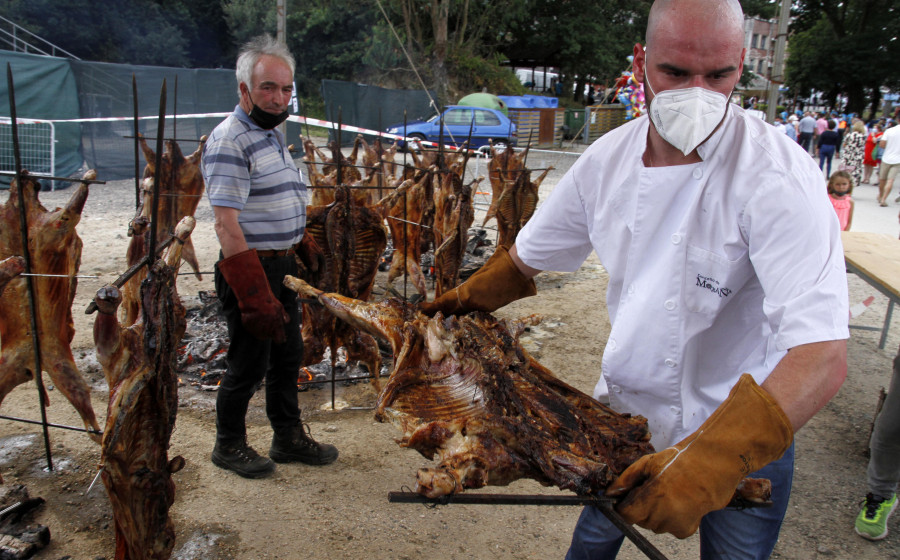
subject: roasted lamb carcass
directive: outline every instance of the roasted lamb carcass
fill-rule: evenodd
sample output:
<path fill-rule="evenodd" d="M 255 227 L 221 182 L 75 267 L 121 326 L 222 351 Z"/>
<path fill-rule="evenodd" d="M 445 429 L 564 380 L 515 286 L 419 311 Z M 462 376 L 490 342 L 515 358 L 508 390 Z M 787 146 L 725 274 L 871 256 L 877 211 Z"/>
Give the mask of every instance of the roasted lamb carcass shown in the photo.
<path fill-rule="evenodd" d="M 468 243 L 468 231 L 474 220 L 474 202 L 472 194 L 481 178 L 469 185 L 465 185 L 453 166 L 450 173 L 446 173 L 441 182 L 441 189 L 435 189 L 434 243 L 435 247 L 434 261 L 435 271 L 435 297 L 457 286 L 459 282 L 459 273 Z"/>
<path fill-rule="evenodd" d="M 76 368 L 70 346 L 75 332 L 71 309 L 75 294 L 82 247 L 82 242 L 76 231 L 88 194 L 88 182 L 97 176 L 91 169 L 83 177 L 84 182 L 75 191 L 64 208 L 47 211 L 38 199 L 40 184 L 26 173 L 12 182 L 8 201 L 0 207 L 0 259 L 24 253 L 21 236 L 19 198 L 21 193 L 25 207 L 29 252 L 32 257 L 32 273 L 42 275 L 32 279 L 37 307 L 37 330 L 40 343 L 40 358 L 42 369 L 48 373 L 55 386 L 77 410 L 86 429 L 100 431 L 90 400 L 90 389 Z M 34 378 L 36 369 L 26 280 L 20 277 L 10 281 L 0 298 L 0 403 L 13 388 Z M 50 397 L 45 393 L 41 396 L 48 405 Z"/>
<path fill-rule="evenodd" d="M 424 298 L 427 294 L 426 280 L 421 265 L 424 230 L 428 228 L 433 220 L 433 203 L 429 199 L 429 189 L 435 167 L 419 174 L 418 180 L 404 182 L 404 194 L 395 198 L 393 204 L 386 209 L 386 217 L 393 246 L 391 265 L 388 274 L 388 282 L 391 283 L 406 272 L 417 292 Z"/>
<path fill-rule="evenodd" d="M 514 243 L 518 234 L 531 217 L 536 209 L 539 198 L 538 194 L 540 185 L 553 167 L 545 169 L 536 181 L 531 181 L 531 173 L 528 169 L 519 174 L 515 182 L 507 185 L 497 201 L 496 216 L 498 227 L 498 245 L 509 247 Z"/>
<path fill-rule="evenodd" d="M 532 478 L 543 484 L 584 493 L 602 490 L 633 461 L 652 450 L 646 419 L 617 413 L 556 378 L 523 350 L 516 339 L 532 320 L 502 321 L 482 312 L 460 317 L 423 316 L 411 305 L 396 299 L 371 304 L 319 291 L 290 276 L 284 285 L 306 296 L 315 297 L 334 315 L 391 343 L 395 366 L 377 401 L 376 420 L 390 420 L 404 432 L 399 445 L 419 451 L 426 458 L 440 457 L 438 467 L 421 469 L 417 476 L 417 491 L 430 498 L 488 485 L 504 485 L 521 478 Z"/>
<path fill-rule="evenodd" d="M 491 203 L 484 220 L 483 225 L 496 216 L 500 197 L 508 187 L 514 185 L 519 177 L 525 170 L 525 162 L 530 147 L 517 155 L 511 145 L 507 145 L 504 150 L 499 150 L 491 144 L 490 151 L 492 156 L 488 168 L 489 181 L 491 185 L 492 193 Z"/>
<path fill-rule="evenodd" d="M 98 359 L 103 368 L 110 392 L 106 424 L 101 443 L 101 472 L 111 503 L 115 524 L 116 560 L 169 559 L 175 540 L 174 524 L 167 513 L 174 500 L 175 486 L 171 476 L 184 466 L 182 457 L 168 458 L 168 449 L 177 413 L 177 347 L 185 330 L 185 310 L 176 291 L 176 275 L 182 249 L 194 226 L 193 217 L 184 217 L 174 232 L 177 241 L 170 246 L 165 261 L 157 259 L 141 284 L 141 316 L 130 326 L 120 324 L 116 316 L 122 298 L 117 288 L 109 286 L 99 289 L 96 297 L 99 313 L 94 324 L 94 337 Z"/>
<path fill-rule="evenodd" d="M 166 151 L 162 154 L 159 174 L 159 198 L 157 212 L 156 242 L 158 246 L 170 236 L 181 219 L 186 216 L 193 216 L 198 206 L 204 190 L 204 183 L 199 166 L 206 137 L 204 136 L 195 152 L 185 158 L 176 141 L 166 140 Z M 128 267 L 133 266 L 145 257 L 148 249 L 153 203 L 153 188 L 154 178 L 157 174 L 155 153 L 141 136 L 140 144 L 147 162 L 142 183 L 142 199 L 137 214 L 130 224 L 128 233 L 131 238 L 126 256 Z M 144 268 L 122 286 L 123 298 L 122 310 L 124 323 L 129 326 L 138 318 L 140 311 L 139 287 L 146 274 Z M 199 269 L 199 264 L 190 237 L 183 248 L 182 258 L 193 270 L 198 279 L 202 279 Z"/>
<path fill-rule="evenodd" d="M 352 196 L 349 186 L 337 186 L 334 191 L 334 202 L 328 206 L 308 206 L 306 230 L 325 254 L 325 266 L 316 273 L 305 272 L 306 280 L 317 287 L 363 300 L 370 297 L 381 256 L 387 244 L 387 235 L 383 223 L 382 210 L 368 207 Z M 304 366 L 321 362 L 326 348 L 331 348 L 332 366 L 335 362 L 338 348 L 344 347 L 350 360 L 358 360 L 365 364 L 374 378 L 374 384 L 378 387 L 381 358 L 376 341 L 368 334 L 336 318 L 321 307 L 304 304 L 302 328 L 304 347 Z"/>

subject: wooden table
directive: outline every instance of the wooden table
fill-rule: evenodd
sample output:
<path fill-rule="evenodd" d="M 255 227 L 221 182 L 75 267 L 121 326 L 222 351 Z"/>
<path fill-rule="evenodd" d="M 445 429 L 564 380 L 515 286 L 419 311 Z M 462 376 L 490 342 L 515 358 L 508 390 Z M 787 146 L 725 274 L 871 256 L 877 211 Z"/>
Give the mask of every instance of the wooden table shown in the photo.
<path fill-rule="evenodd" d="M 895 303 L 900 303 L 900 241 L 897 237 L 886 234 L 859 232 L 842 232 L 842 240 L 847 269 L 861 278 L 887 297 L 889 301 L 883 327 L 850 326 L 859 329 L 881 331 L 879 348 L 884 349 Z"/>

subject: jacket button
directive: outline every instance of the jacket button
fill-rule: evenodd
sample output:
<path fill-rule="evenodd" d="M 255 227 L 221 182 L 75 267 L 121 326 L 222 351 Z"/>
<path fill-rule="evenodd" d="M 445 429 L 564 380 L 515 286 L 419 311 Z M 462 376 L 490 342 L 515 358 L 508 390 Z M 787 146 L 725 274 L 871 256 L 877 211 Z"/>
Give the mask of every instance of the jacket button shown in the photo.
<path fill-rule="evenodd" d="M 664 363 L 665 363 L 665 365 L 671 368 L 677 367 L 675 366 L 677 365 L 675 361 L 676 360 L 671 359 L 666 359 Z"/>

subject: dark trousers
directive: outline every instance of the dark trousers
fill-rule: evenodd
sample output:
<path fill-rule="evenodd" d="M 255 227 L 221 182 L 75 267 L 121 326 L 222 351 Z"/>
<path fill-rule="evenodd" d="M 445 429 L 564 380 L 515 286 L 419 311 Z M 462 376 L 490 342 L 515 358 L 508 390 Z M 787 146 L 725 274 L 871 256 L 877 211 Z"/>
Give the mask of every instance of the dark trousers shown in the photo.
<path fill-rule="evenodd" d="M 296 425 L 300 417 L 297 382 L 303 354 L 302 338 L 300 333 L 301 315 L 297 294 L 282 285 L 285 275 L 297 275 L 297 265 L 292 255 L 287 257 L 263 258 L 261 262 L 273 294 L 279 299 L 290 318 L 289 323 L 285 324 L 286 342 L 281 344 L 259 339 L 246 331 L 243 326 L 237 299 L 216 266 L 214 277 L 216 292 L 222 304 L 227 323 L 230 342 L 226 360 L 227 368 L 218 391 L 216 405 L 217 441 L 223 444 L 240 442 L 246 434 L 245 418 L 250 400 L 261 381 L 265 379 L 266 412 L 273 429 L 277 431 Z"/>
<path fill-rule="evenodd" d="M 813 136 L 813 132 L 800 132 L 798 142 L 808 153 L 810 151 L 811 143 Z"/>
<path fill-rule="evenodd" d="M 827 163 L 826 176 L 830 177 L 831 174 L 832 160 L 835 153 L 835 145 L 821 145 L 819 148 L 819 161 L 820 169 L 825 169 Z"/>

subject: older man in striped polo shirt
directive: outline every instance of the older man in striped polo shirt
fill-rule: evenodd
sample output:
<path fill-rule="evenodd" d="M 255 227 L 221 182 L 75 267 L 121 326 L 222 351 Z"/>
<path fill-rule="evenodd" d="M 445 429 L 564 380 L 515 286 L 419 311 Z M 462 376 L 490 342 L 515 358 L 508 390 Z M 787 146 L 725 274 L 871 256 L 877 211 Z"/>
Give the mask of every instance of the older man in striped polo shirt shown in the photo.
<path fill-rule="evenodd" d="M 317 249 L 309 236 L 304 236 L 306 217 L 306 188 L 285 144 L 284 136 L 275 128 L 286 119 L 293 86 L 294 59 L 285 46 L 264 35 L 246 44 L 238 58 L 236 71 L 240 101 L 234 112 L 213 130 L 203 150 L 202 169 L 215 218 L 215 228 L 221 247 L 220 261 L 216 264 L 215 285 L 227 319 L 230 339 L 226 372 L 218 391 L 216 407 L 217 440 L 211 458 L 214 464 L 248 478 L 261 478 L 275 472 L 275 462 L 298 462 L 321 465 L 333 462 L 338 454 L 336 447 L 314 441 L 300 419 L 296 384 L 303 351 L 300 329 L 301 316 L 296 294 L 282 286 L 284 276 L 298 274 L 295 253 L 308 260 Z M 266 412 L 274 432 L 268 458 L 259 455 L 247 442 L 245 418 L 250 398 L 265 377 Z"/>

